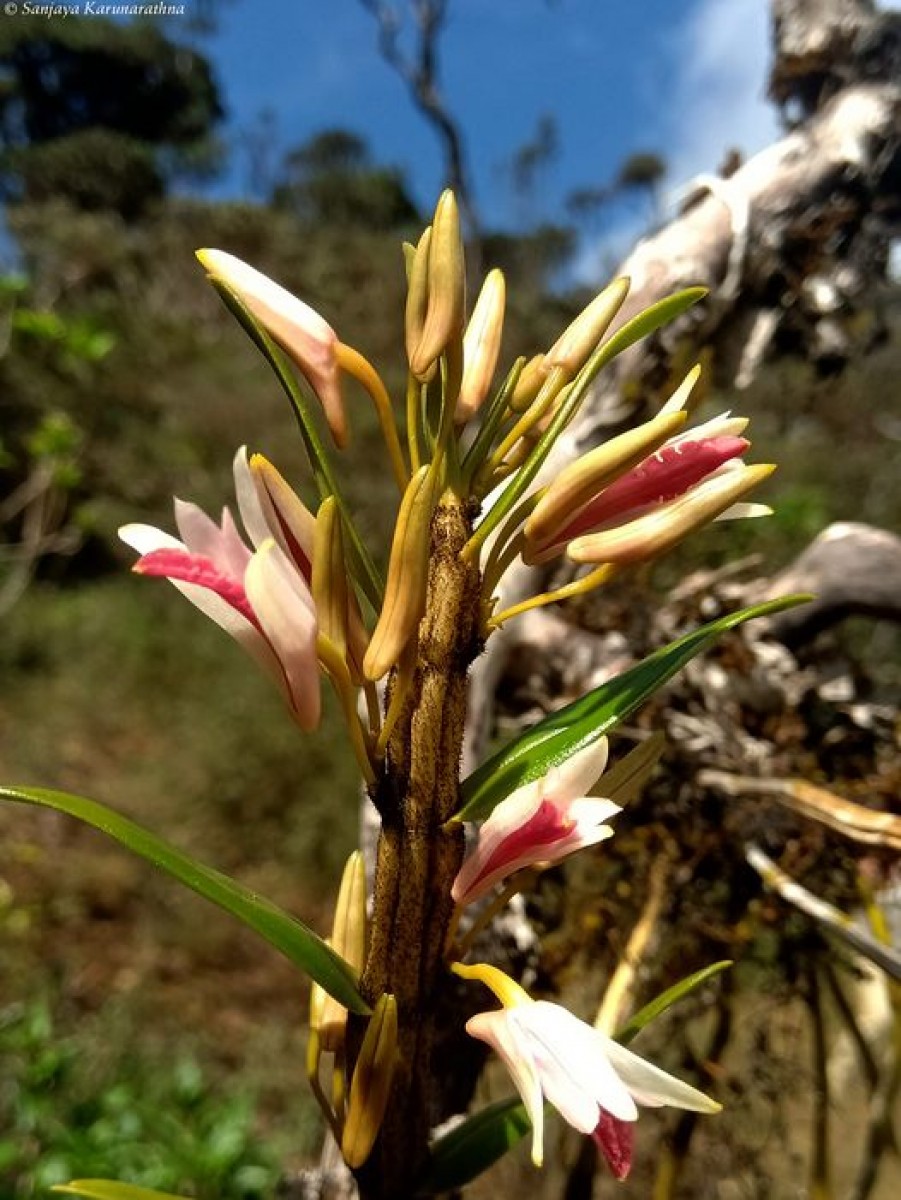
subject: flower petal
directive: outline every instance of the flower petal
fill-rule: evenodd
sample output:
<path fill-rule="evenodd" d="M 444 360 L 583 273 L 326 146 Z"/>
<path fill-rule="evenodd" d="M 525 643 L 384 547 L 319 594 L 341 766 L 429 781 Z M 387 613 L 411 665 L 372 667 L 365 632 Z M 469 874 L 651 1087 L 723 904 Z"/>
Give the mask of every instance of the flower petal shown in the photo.
<path fill-rule="evenodd" d="M 274 533 L 265 516 L 248 460 L 246 446 L 241 446 L 233 458 L 233 475 L 238 509 L 247 534 L 256 550 Z"/>
<path fill-rule="evenodd" d="M 176 497 L 174 501 L 176 524 L 186 547 L 191 553 L 207 557 L 221 570 L 241 580 L 250 558 L 250 552 L 243 542 L 228 509 L 223 509 L 221 526 L 217 526 L 215 522 L 195 504 L 183 501 Z"/>
<path fill-rule="evenodd" d="M 318 724 L 320 713 L 320 690 L 316 646 L 317 624 L 311 598 L 302 579 L 271 538 L 254 553 L 245 575 L 245 588 L 254 612 L 282 667 L 289 701 L 302 729 L 311 730 Z"/>
<path fill-rule="evenodd" d="M 269 674 L 285 689 L 284 673 L 272 648 L 257 626 L 223 598 L 207 588 L 193 583 L 172 579 L 172 583 L 191 603 L 223 629 L 249 653 L 265 671 Z M 144 556 L 162 549 L 187 551 L 184 544 L 169 534 L 145 524 L 134 523 L 122 527 L 119 531 L 120 539 Z"/>
<path fill-rule="evenodd" d="M 567 1121 L 583 1132 L 592 1133 L 597 1123 L 601 1107 L 623 1120 L 637 1120 L 638 1111 L 629 1090 L 610 1061 L 603 1038 L 590 1026 L 559 1005 L 544 1001 L 537 1001 L 531 1005 L 511 1010 L 511 1016 L 517 1013 L 521 1024 L 527 1024 L 533 1052 L 545 1092 Z M 574 1087 L 587 1093 L 594 1108 L 589 1119 L 588 1104 L 575 1096 Z M 569 1098 L 572 1108 L 554 1098 L 554 1094 Z M 572 1119 L 578 1111 L 580 1120 Z"/>
<path fill-rule="evenodd" d="M 533 1129 L 532 1160 L 536 1166 L 541 1166 L 543 1161 L 543 1139 L 544 1123 L 543 1096 L 538 1074 L 534 1063 L 519 1039 L 511 1033 L 509 1025 L 509 1011 L 516 1011 L 502 1009 L 478 1014 L 472 1017 L 465 1026 L 467 1033 L 487 1043 L 501 1058 L 508 1070 L 525 1107 Z"/>
<path fill-rule="evenodd" d="M 644 1106 L 657 1107 L 666 1105 L 685 1110 L 712 1113 L 720 1111 L 721 1105 L 697 1089 L 662 1070 L 613 1040 L 598 1032 L 597 1036 L 603 1041 L 611 1064 L 636 1101 Z"/>

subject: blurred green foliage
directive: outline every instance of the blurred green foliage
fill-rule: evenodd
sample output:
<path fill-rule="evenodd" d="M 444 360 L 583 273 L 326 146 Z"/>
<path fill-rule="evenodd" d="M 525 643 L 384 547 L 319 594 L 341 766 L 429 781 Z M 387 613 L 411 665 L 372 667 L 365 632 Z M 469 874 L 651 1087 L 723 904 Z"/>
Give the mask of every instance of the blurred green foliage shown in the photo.
<path fill-rule="evenodd" d="M 0 66 L 5 84 L 0 92 L 0 186 L 7 198 L 37 202 L 60 196 L 85 209 L 111 209 L 133 218 L 162 196 L 170 180 L 185 175 L 210 174 L 221 157 L 213 132 L 224 111 L 208 60 L 196 51 L 169 38 L 158 25 L 148 21 L 123 22 L 100 18 L 53 21 L 23 13 L 0 24 Z"/>
<path fill-rule="evenodd" d="M 211 1090 L 200 1066 L 192 1057 L 176 1056 L 160 1061 L 95 1062 L 89 1042 L 57 1028 L 47 1001 L 41 999 L 0 1011 L 0 1193 L 12 1200 L 43 1196 L 50 1186 L 75 1178 L 98 1177 L 120 1178 L 151 1188 L 190 1194 L 201 1200 L 243 1200 L 270 1195 L 278 1175 L 275 1159 L 254 1130 L 254 1106 L 251 1096 L 240 1090 L 225 1098 Z"/>

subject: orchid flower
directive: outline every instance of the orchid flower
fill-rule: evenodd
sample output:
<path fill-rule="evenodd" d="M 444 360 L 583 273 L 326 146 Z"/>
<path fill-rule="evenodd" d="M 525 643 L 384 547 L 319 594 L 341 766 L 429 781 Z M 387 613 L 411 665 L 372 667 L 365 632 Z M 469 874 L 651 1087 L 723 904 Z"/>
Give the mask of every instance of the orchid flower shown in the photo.
<path fill-rule="evenodd" d="M 667 436 L 684 421 L 684 406 L 700 372 L 695 368 L 656 418 L 587 454 L 560 473 L 539 502 L 525 527 L 527 562 L 543 562 L 565 551 L 576 563 L 637 562 L 667 550 L 693 528 L 713 520 L 769 514 L 767 506 L 735 503 L 773 469 L 770 465 L 746 466 L 742 460 L 751 443 L 742 435 L 749 421 L 725 413 L 696 427 Z M 638 447 L 650 452 L 635 459 Z"/>
<path fill-rule="evenodd" d="M 453 971 L 464 978 L 477 979 L 493 990 L 505 1007 L 473 1016 L 466 1024 L 467 1033 L 487 1043 L 502 1058 L 522 1099 L 533 1128 L 532 1159 L 537 1167 L 543 1163 L 544 1101 L 550 1102 L 577 1131 L 592 1136 L 617 1179 L 625 1179 L 631 1167 L 638 1106 L 657 1107 L 666 1105 L 685 1110 L 714 1114 L 722 1107 L 700 1091 L 656 1067 L 553 1002 L 535 1001 L 522 988 L 498 969 L 482 963 L 469 966 L 454 964 Z"/>
<path fill-rule="evenodd" d="M 540 778 L 519 788 L 499 804 L 480 828 L 476 846 L 464 862 L 453 884 L 452 895 L 458 906 L 465 906 L 487 893 L 494 885 L 520 868 L 539 863 L 554 863 L 584 847 L 597 843 L 612 835 L 612 830 L 605 822 L 617 814 L 621 808 L 610 800 L 589 797 L 584 794 L 604 771 L 608 752 L 607 740 L 602 738 L 578 752 Z"/>
<path fill-rule="evenodd" d="M 182 540 L 147 524 L 129 524 L 119 529 L 120 538 L 141 555 L 133 568 L 137 573 L 168 578 L 192 603 L 229 633 L 276 681 L 301 729 L 310 730 L 319 723 L 320 705 L 316 615 L 308 582 L 298 565 L 279 545 L 285 535 L 267 524 L 242 447 L 235 459 L 234 469 L 240 512 L 254 549 L 245 544 L 227 507 L 218 525 L 196 505 L 175 498 L 175 521 Z"/>

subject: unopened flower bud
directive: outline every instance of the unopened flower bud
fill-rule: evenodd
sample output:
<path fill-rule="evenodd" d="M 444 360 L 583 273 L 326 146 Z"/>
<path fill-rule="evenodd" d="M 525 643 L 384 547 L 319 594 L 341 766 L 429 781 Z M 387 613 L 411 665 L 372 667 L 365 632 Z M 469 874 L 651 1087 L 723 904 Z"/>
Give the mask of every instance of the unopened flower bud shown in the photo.
<path fill-rule="evenodd" d="M 546 381 L 548 372 L 545 368 L 545 356 L 541 354 L 532 357 L 525 365 L 520 374 L 509 402 L 509 408 L 516 413 L 522 413 L 535 399 Z"/>
<path fill-rule="evenodd" d="M 423 466 L 411 479 L 402 499 L 392 542 L 385 593 L 382 609 L 363 662 L 365 678 L 375 681 L 383 677 L 396 663 L 418 624 L 425 606 L 431 519 L 435 500 L 435 476 L 429 466 Z"/>
<path fill-rule="evenodd" d="M 407 271 L 408 283 L 405 313 L 405 342 L 408 361 L 412 363 L 418 347 L 421 341 L 428 308 L 429 294 L 429 254 L 433 227 L 429 226 L 423 232 L 416 247 L 412 249 L 412 254 L 405 252 L 405 262 Z M 426 383 L 434 373 L 434 362 L 421 378 Z"/>
<path fill-rule="evenodd" d="M 577 563 L 635 563 L 654 557 L 668 550 L 695 529 L 704 526 L 723 514 L 742 496 L 754 488 L 776 469 L 773 464 L 758 464 L 751 466 L 739 466 L 711 476 L 677 499 L 615 528 L 575 538 L 567 547 L 567 556 Z"/>
<path fill-rule="evenodd" d="M 445 352 L 452 340 L 461 337 L 465 318 L 465 263 L 458 208 L 453 193 L 447 189 L 440 198 L 436 208 L 428 251 L 428 302 L 420 339 L 410 357 L 410 369 L 418 379 L 423 379 L 440 356 Z"/>
<path fill-rule="evenodd" d="M 384 1118 L 397 1060 L 397 1005 L 393 995 L 385 994 L 379 999 L 368 1025 L 352 1077 L 346 1117 L 341 1143 L 342 1156 L 352 1169 L 357 1169 L 368 1159 Z"/>
<path fill-rule="evenodd" d="M 269 278 L 233 255 L 217 249 L 200 249 L 196 256 L 213 280 L 221 283 L 234 292 L 255 318 L 293 359 L 310 384 L 322 405 L 329 428 L 337 445 L 345 446 L 348 432 L 341 391 L 337 353 L 338 339 L 335 332 L 319 313 Z"/>
<path fill-rule="evenodd" d="M 356 850 L 349 857 L 345 866 L 338 895 L 330 944 L 358 973 L 362 972 L 365 960 L 367 931 L 365 867 L 362 854 Z M 319 1016 L 318 1025 L 322 1049 L 334 1052 L 343 1046 L 348 1010 L 331 996 L 326 994 Z"/>
<path fill-rule="evenodd" d="M 503 273 L 495 268 L 486 277 L 465 333 L 463 344 L 463 375 L 454 417 L 458 423 L 465 423 L 476 413 L 487 395 L 494 375 L 499 354 L 503 327 L 506 288 Z"/>
<path fill-rule="evenodd" d="M 348 588 L 342 541 L 340 516 L 335 496 L 328 496 L 321 504 L 316 517 L 311 591 L 319 622 L 319 633 L 330 640 L 343 656 L 346 652 L 347 632 Z"/>
<path fill-rule="evenodd" d="M 630 285 L 630 280 L 624 276 L 610 283 L 572 322 L 545 356 L 545 368 L 562 367 L 570 378 L 574 378 L 596 348 L 625 301 Z"/>

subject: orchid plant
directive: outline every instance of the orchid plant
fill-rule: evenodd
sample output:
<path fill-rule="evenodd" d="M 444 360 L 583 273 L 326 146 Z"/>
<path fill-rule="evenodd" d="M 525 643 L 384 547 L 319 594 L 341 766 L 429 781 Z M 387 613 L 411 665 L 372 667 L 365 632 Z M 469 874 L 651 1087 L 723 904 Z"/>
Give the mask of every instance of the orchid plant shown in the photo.
<path fill-rule="evenodd" d="M 622 795 L 603 784 L 610 731 L 722 631 L 777 605 L 744 610 L 695 631 L 531 727 L 461 780 L 468 671 L 491 635 L 520 612 L 599 587 L 631 564 L 649 562 L 708 521 L 767 513 L 744 499 L 774 468 L 745 465 L 747 420 L 727 414 L 693 427 L 689 422 L 696 367 L 657 416 L 587 453 L 546 481 L 541 471 L 601 369 L 618 354 L 703 298 L 702 289 L 687 289 L 623 320 L 629 282 L 619 278 L 600 293 L 545 354 L 516 362 L 496 384 L 505 308 L 505 277 L 493 269 L 467 318 L 463 247 L 455 198 L 446 191 L 418 245 L 405 245 L 407 394 L 396 406 L 376 369 L 311 308 L 247 264 L 217 249 L 197 253 L 208 277 L 269 362 L 292 404 L 311 467 L 305 486 L 319 495 L 310 509 L 271 462 L 241 447 L 234 460 L 235 496 L 243 534 L 228 507 L 216 522 L 190 502 L 175 500 L 177 536 L 139 523 L 121 529 L 140 576 L 163 577 L 236 640 L 280 689 L 290 717 L 306 735 L 319 724 L 321 676 L 335 689 L 368 799 L 382 823 L 374 864 L 354 852 L 347 863 L 328 937 L 107 808 L 85 798 L 36 788 L 4 787 L 0 795 L 72 814 L 110 835 L 250 926 L 312 978 L 308 1080 L 365 1200 L 399 1199 L 463 1187 L 531 1128 L 533 1161 L 543 1163 L 545 1101 L 597 1144 L 616 1178 L 630 1171 L 639 1106 L 661 1105 L 712 1113 L 719 1104 L 559 1006 L 533 997 L 494 964 L 469 961 L 476 935 L 536 871 L 611 837 Z M 465 1032 L 497 1051 L 519 1095 L 465 1119 L 442 1138 L 432 1134 L 442 1111 L 442 1077 L 432 1052 L 451 1017 L 443 999 L 457 976 L 472 990 L 487 988 L 499 1004 L 469 1019 Z M 344 498 L 334 458 L 351 433 L 341 391 L 347 376 L 361 384 L 375 406 L 399 500 L 384 580 Z M 537 565 L 560 556 L 585 569 L 573 582 L 504 608 L 502 577 L 517 561 Z M 62 1189 L 107 1200 L 149 1195 L 124 1183 L 81 1180 Z M 694 984 L 690 980 L 655 1005 L 658 1012 Z"/>

